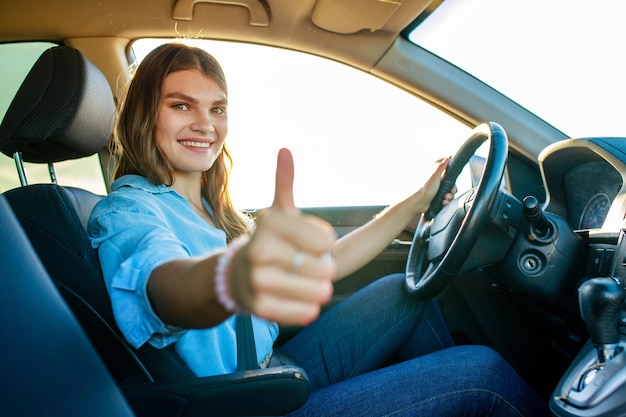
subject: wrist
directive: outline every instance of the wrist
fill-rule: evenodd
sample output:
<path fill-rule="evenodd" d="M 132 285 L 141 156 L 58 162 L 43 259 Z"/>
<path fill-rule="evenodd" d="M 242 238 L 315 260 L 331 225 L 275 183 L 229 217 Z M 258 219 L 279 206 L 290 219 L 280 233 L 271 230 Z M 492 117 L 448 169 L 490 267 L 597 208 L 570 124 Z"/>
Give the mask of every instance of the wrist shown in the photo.
<path fill-rule="evenodd" d="M 214 282 L 214 289 L 217 302 L 229 313 L 236 313 L 244 310 L 237 301 L 233 295 L 232 287 L 232 262 L 235 256 L 250 239 L 246 234 L 232 240 L 225 250 L 218 258 L 215 269 Z"/>

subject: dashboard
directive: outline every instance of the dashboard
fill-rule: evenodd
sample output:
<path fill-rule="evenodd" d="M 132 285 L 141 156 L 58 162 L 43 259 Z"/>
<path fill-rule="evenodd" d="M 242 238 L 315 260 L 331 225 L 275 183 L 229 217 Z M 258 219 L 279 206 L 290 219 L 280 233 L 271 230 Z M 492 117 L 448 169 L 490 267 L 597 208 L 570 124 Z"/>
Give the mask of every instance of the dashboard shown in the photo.
<path fill-rule="evenodd" d="M 626 138 L 591 138 L 587 139 L 574 139 L 563 141 L 546 148 L 539 156 L 539 160 L 547 196 L 547 202 L 545 210 L 565 218 L 572 230 L 600 229 L 607 225 L 617 225 L 616 233 L 623 224 L 626 194 Z"/>
<path fill-rule="evenodd" d="M 623 184 L 621 175 L 615 168 L 605 161 L 591 161 L 572 167 L 564 174 L 563 183 L 566 198 L 567 218 L 570 225 L 573 229 L 596 229 L 602 227 L 612 204 Z"/>

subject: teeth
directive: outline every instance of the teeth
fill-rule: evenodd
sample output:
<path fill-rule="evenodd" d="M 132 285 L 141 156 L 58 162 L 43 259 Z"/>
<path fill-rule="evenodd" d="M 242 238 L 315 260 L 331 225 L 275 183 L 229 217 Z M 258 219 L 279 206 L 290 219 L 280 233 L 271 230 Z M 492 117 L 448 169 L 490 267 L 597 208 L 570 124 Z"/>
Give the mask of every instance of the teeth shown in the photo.
<path fill-rule="evenodd" d="M 207 142 L 184 141 L 183 141 L 180 141 L 180 143 L 184 146 L 190 147 L 209 148 L 211 145 L 211 143 Z"/>

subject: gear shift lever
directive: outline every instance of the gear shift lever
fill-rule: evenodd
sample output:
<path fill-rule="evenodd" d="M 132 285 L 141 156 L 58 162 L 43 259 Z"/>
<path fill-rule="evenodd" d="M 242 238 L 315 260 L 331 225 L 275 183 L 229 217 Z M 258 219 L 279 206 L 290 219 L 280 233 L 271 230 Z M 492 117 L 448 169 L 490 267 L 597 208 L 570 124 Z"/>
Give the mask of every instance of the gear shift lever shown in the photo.
<path fill-rule="evenodd" d="M 599 363 L 604 363 L 611 359 L 621 350 L 619 346 L 620 337 L 619 328 L 619 322 L 620 310 L 625 299 L 626 292 L 619 281 L 611 278 L 592 278 L 581 285 L 579 289 L 579 305 L 582 318 L 586 322 L 592 344 L 596 349 Z"/>

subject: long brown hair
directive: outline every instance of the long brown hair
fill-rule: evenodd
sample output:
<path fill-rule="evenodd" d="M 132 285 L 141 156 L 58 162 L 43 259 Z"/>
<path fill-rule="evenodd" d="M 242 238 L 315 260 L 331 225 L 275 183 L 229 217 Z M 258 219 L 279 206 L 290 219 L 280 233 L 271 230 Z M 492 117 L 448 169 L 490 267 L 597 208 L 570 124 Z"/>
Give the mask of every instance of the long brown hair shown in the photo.
<path fill-rule="evenodd" d="M 179 43 L 166 43 L 150 52 L 136 69 L 121 106 L 110 149 L 117 163 L 113 176 L 115 180 L 126 174 L 135 174 L 143 176 L 153 183 L 171 186 L 174 179 L 173 168 L 157 144 L 155 133 L 158 114 L 161 100 L 162 86 L 165 79 L 170 73 L 182 70 L 195 69 L 212 78 L 227 95 L 228 91 L 224 73 L 218 61 L 204 50 Z M 229 177 L 232 166 L 232 158 L 225 143 L 222 151 L 211 168 L 202 174 L 202 195 L 209 203 L 213 209 L 217 225 L 225 231 L 229 240 L 250 230 L 250 222 L 238 211 L 234 209 L 228 186 Z"/>

